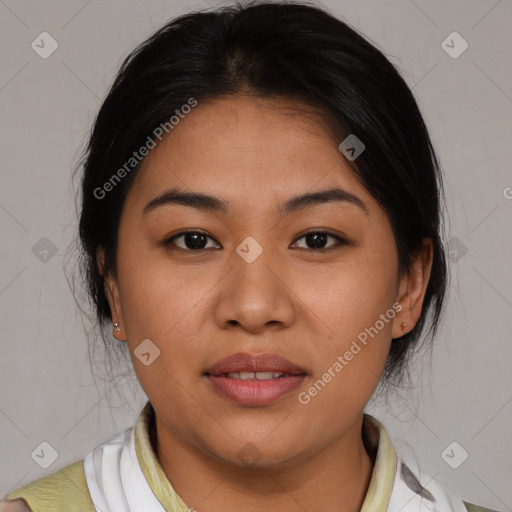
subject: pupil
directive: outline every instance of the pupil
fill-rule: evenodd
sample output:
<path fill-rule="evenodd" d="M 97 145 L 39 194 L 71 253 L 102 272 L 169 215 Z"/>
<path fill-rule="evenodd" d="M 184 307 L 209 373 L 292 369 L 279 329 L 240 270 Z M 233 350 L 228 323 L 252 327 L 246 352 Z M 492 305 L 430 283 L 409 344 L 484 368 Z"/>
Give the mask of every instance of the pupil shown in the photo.
<path fill-rule="evenodd" d="M 185 236 L 185 245 L 186 245 L 188 249 L 203 249 L 206 244 L 206 235 L 199 233 L 186 233 Z M 186 243 L 191 240 L 192 240 L 192 243 Z"/>
<path fill-rule="evenodd" d="M 306 239 L 308 244 L 309 245 L 315 246 L 311 248 L 319 249 L 317 248 L 322 248 L 325 244 L 327 236 L 325 234 L 321 233 L 312 233 L 306 235 Z"/>

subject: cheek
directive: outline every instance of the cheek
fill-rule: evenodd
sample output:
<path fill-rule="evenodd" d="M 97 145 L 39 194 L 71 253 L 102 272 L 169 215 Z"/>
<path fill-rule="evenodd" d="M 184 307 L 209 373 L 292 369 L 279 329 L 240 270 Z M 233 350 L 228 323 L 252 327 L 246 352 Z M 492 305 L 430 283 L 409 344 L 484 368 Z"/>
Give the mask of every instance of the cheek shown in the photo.
<path fill-rule="evenodd" d="M 323 337 L 315 347 L 313 358 L 315 371 L 305 391 L 305 399 L 311 399 L 310 410 L 319 411 L 331 410 L 334 424 L 340 424 L 346 417 L 360 412 L 375 390 L 383 372 L 391 344 L 392 321 L 396 314 L 394 307 L 393 283 L 377 264 L 373 270 L 366 265 L 365 272 L 358 272 L 355 266 L 348 266 L 334 278 L 324 281 L 327 292 L 313 297 L 315 315 L 328 329 L 322 327 L 322 331 L 330 332 L 327 337 Z"/>
<path fill-rule="evenodd" d="M 173 270 L 171 265 L 142 251 L 124 253 L 120 252 L 118 274 L 120 285 L 120 295 L 127 340 L 133 365 L 140 383 L 146 394 L 153 399 L 161 395 L 183 407 L 187 406 L 187 395 L 181 392 L 181 385 L 190 378 L 190 362 L 195 360 L 199 346 L 193 342 L 203 323 L 198 318 L 201 306 L 201 299 L 211 287 L 206 283 L 198 283 L 182 272 Z M 143 359 L 139 359 L 139 355 L 149 351 L 153 359 L 147 367 Z M 143 351 L 139 348 L 145 339 L 150 339 L 156 348 L 146 342 L 147 349 Z"/>
<path fill-rule="evenodd" d="M 128 337 L 134 340 L 148 338 L 158 340 L 162 343 L 173 336 L 194 336 L 194 320 L 212 287 L 211 273 L 199 272 L 199 266 L 192 265 L 186 266 L 173 265 L 163 252 L 147 247 L 139 247 L 137 251 L 131 251 L 120 242 L 118 269 L 122 309 Z M 206 277 L 199 279 L 198 273 Z"/>
<path fill-rule="evenodd" d="M 299 288 L 294 287 L 300 297 L 306 297 L 304 301 L 307 305 L 326 325 L 329 338 L 344 340 L 355 336 L 366 328 L 372 326 L 379 318 L 381 314 L 385 314 L 394 302 L 397 290 L 397 268 L 394 255 L 372 254 L 368 255 L 366 251 L 357 250 L 338 264 L 314 272 L 314 280 L 310 273 L 297 278 L 297 283 L 301 283 Z M 390 331 L 392 325 L 386 323 L 385 331 Z"/>
<path fill-rule="evenodd" d="M 315 320 L 321 331 L 328 333 L 315 347 L 316 369 L 315 382 L 321 381 L 312 392 L 317 397 L 316 404 L 320 409 L 336 403 L 348 408 L 357 406 L 369 399 L 379 381 L 388 355 L 391 342 L 392 323 L 397 311 L 393 306 L 395 301 L 397 271 L 396 256 L 392 247 L 386 252 L 368 248 L 356 251 L 341 264 L 331 268 L 327 271 L 315 273 L 315 286 L 307 288 L 304 281 L 302 292 L 308 298 L 307 303 L 312 312 L 310 318 Z M 328 381 L 324 391 L 322 383 Z M 323 389 L 319 393 L 316 388 Z"/>

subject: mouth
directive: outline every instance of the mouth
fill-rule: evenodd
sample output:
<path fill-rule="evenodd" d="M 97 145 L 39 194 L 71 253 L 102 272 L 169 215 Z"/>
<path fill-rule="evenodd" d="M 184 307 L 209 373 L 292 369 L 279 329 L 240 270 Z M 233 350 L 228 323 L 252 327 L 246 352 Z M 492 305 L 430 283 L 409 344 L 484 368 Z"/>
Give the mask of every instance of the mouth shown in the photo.
<path fill-rule="evenodd" d="M 309 374 L 306 370 L 282 357 L 272 354 L 253 355 L 238 353 L 218 361 L 205 371 L 203 375 L 211 386 L 213 392 L 222 397 L 240 405 L 255 406 L 263 406 L 274 402 L 290 393 L 301 384 Z"/>
<path fill-rule="evenodd" d="M 293 374 L 268 371 L 258 371 L 256 372 L 232 372 L 218 375 L 216 376 L 220 376 L 238 380 L 245 380 L 243 381 L 252 380 L 257 380 L 264 381 L 273 379 L 287 377 Z"/>

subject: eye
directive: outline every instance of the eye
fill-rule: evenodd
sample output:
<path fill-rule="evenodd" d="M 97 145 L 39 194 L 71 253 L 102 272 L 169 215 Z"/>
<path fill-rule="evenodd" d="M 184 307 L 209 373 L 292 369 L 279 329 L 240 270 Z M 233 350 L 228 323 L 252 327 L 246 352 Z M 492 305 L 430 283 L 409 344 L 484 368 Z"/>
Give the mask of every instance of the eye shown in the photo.
<path fill-rule="evenodd" d="M 181 249 L 185 250 L 196 251 L 204 250 L 208 248 L 206 245 L 207 243 L 207 239 L 214 240 L 214 239 L 205 233 L 198 231 L 191 231 L 184 231 L 177 234 L 166 240 L 164 243 L 165 246 L 171 245 L 175 245 Z M 184 246 L 175 243 L 175 240 L 181 239 L 179 238 L 183 238 L 183 242 Z"/>
<path fill-rule="evenodd" d="M 188 230 L 190 231 L 183 231 L 171 237 L 164 242 L 165 246 L 173 245 L 184 250 L 195 251 L 199 251 L 211 248 L 221 248 L 220 243 L 215 247 L 207 247 L 208 239 L 214 241 L 214 239 L 205 233 L 200 231 Z M 347 244 L 348 242 L 343 238 L 332 233 L 320 231 L 312 231 L 305 234 L 297 240 L 294 245 L 297 245 L 298 240 L 305 239 L 307 245 L 310 245 L 314 247 L 299 247 L 299 248 L 317 252 L 324 251 L 328 251 Z M 335 240 L 335 243 L 325 248 L 326 241 L 330 238 Z M 180 239 L 182 239 L 181 245 L 175 242 Z"/>
<path fill-rule="evenodd" d="M 317 251 L 327 251 L 338 247 L 344 245 L 348 243 L 346 240 L 339 236 L 328 232 L 316 231 L 312 231 L 305 234 L 297 240 L 306 239 L 306 244 L 314 246 L 311 248 L 305 248 L 306 250 Z M 329 238 L 335 239 L 336 243 L 325 249 L 325 244 Z"/>

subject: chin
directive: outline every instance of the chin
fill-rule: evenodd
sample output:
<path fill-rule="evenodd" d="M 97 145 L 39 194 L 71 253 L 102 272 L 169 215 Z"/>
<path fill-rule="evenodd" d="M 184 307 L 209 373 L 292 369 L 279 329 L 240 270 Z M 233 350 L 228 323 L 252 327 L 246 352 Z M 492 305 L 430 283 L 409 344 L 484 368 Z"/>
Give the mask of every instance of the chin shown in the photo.
<path fill-rule="evenodd" d="M 212 454 L 219 458 L 228 464 L 236 466 L 240 468 L 255 469 L 268 469 L 274 467 L 285 467 L 296 462 L 296 458 L 302 454 L 297 442 L 291 442 L 293 438 L 288 437 L 287 442 L 280 439 L 276 439 L 269 441 L 268 435 L 265 434 L 260 437 L 247 438 L 243 440 L 231 440 L 229 444 L 224 441 L 218 446 L 211 450 Z M 226 446 L 230 446 L 235 451 L 226 452 Z"/>

